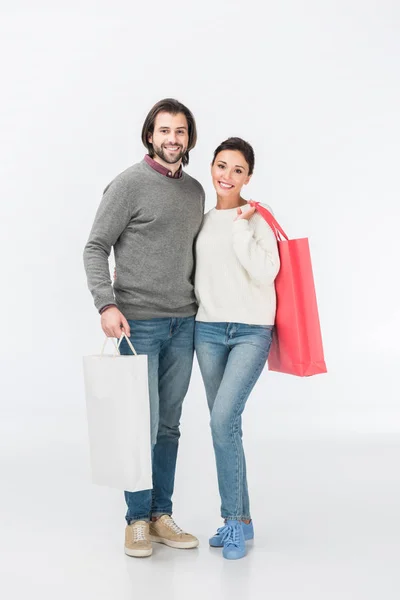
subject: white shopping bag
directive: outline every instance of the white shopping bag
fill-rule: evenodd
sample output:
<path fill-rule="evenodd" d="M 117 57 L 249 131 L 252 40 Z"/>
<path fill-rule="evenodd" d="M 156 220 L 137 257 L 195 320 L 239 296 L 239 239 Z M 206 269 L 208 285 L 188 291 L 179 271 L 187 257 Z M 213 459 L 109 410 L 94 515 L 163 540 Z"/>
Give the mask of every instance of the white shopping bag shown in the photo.
<path fill-rule="evenodd" d="M 148 384 L 148 368 L 146 355 L 137 355 L 129 339 L 123 334 L 115 348 L 115 355 L 104 355 L 106 340 L 100 355 L 85 356 L 83 360 L 92 479 L 93 483 L 133 492 L 152 488 L 150 421 L 150 410 Z M 133 355 L 119 355 L 119 346 L 124 336 L 132 349 Z"/>

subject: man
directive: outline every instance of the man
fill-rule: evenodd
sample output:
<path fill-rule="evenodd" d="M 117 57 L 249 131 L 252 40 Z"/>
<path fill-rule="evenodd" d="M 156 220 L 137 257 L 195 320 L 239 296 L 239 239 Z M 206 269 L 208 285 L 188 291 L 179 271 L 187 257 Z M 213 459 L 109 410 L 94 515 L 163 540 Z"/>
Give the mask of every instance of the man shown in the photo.
<path fill-rule="evenodd" d="M 172 518 L 172 502 L 182 403 L 188 388 L 193 359 L 194 316 L 197 309 L 193 287 L 194 243 L 203 219 L 205 197 L 202 185 L 181 169 L 189 163 L 189 151 L 196 145 L 197 133 L 194 117 L 186 107 L 175 99 L 163 99 L 151 109 L 143 125 L 142 140 L 148 151 L 144 159 L 117 176 L 105 190 L 84 253 L 84 260 L 89 286 L 96 307 L 101 314 L 101 325 L 106 336 L 119 338 L 122 331 L 130 338 L 137 352 L 148 355 L 153 469 L 153 489 L 133 493 L 125 492 L 126 507 L 125 554 L 137 557 L 151 556 L 152 551 L 151 541 L 160 542 L 176 548 L 192 548 L 198 546 L 198 540 L 180 529 Z M 116 276 L 113 287 L 110 278 L 108 259 L 113 246 L 115 255 Z M 130 354 L 128 345 L 125 339 L 121 344 L 121 353 Z"/>

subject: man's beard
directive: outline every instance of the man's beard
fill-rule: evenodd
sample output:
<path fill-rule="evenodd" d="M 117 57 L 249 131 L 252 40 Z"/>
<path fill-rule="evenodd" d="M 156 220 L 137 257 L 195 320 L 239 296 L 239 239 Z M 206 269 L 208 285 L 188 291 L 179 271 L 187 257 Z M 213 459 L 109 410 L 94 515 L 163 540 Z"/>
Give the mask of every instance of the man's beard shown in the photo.
<path fill-rule="evenodd" d="M 165 162 L 169 164 L 174 164 L 181 160 L 182 158 L 185 154 L 187 150 L 187 149 L 178 144 L 175 145 L 181 147 L 181 151 L 172 157 L 166 154 L 163 147 L 158 147 L 153 144 L 153 149 L 156 155 L 160 158 Z"/>

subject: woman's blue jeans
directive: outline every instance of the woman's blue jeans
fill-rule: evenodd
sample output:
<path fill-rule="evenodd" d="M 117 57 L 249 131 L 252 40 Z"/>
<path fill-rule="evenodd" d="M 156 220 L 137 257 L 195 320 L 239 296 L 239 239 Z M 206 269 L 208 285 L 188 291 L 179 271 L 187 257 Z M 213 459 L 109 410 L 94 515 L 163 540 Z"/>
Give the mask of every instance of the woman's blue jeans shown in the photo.
<path fill-rule="evenodd" d="M 273 326 L 264 326 L 222 322 L 197 322 L 195 328 L 195 349 L 206 392 L 211 418 L 210 422 L 217 469 L 219 490 L 221 499 L 221 516 L 225 519 L 241 520 L 251 518 L 246 472 L 246 464 L 242 441 L 242 414 L 247 400 L 267 361 L 272 339 Z"/>

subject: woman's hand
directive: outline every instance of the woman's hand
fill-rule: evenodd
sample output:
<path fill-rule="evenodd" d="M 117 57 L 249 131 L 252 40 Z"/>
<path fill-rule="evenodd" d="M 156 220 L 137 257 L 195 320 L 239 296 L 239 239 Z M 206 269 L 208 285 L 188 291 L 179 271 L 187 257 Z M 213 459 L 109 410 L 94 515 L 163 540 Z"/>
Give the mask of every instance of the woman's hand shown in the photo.
<path fill-rule="evenodd" d="M 244 219 L 248 221 L 253 215 L 254 214 L 256 210 L 255 206 L 251 206 L 248 211 L 243 212 L 239 206 L 237 209 L 237 217 L 235 218 L 235 222 L 237 220 Z"/>

